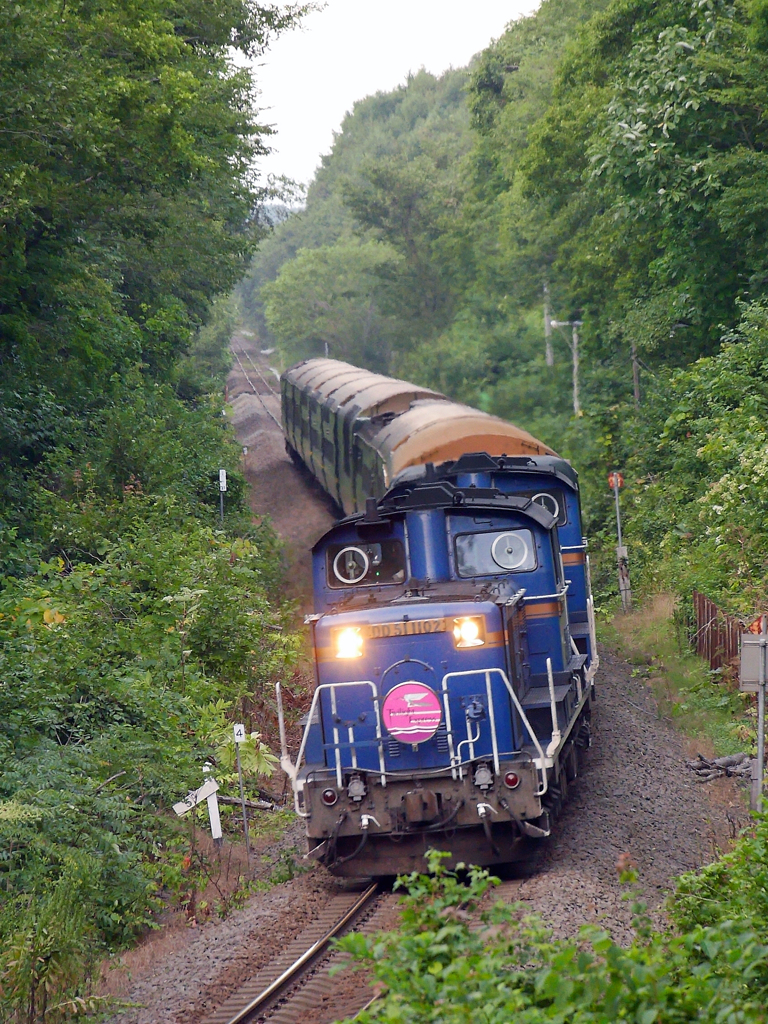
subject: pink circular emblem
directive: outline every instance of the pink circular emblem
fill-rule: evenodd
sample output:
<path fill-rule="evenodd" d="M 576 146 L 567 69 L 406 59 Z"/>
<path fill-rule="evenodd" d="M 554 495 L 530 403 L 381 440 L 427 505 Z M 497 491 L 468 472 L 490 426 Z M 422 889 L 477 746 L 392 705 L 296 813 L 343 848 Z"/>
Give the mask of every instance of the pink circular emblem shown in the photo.
<path fill-rule="evenodd" d="M 441 704 L 437 695 L 431 688 L 418 681 L 408 681 L 397 685 L 386 695 L 382 707 L 382 716 L 385 727 L 392 736 L 404 743 L 418 744 L 432 738 L 440 725 L 442 714 Z"/>

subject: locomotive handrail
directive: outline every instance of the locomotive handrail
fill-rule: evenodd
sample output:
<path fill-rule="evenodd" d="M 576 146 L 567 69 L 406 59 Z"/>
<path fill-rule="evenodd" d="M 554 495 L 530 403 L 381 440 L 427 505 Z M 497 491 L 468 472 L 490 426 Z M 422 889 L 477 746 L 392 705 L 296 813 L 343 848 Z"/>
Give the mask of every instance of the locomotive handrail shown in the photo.
<path fill-rule="evenodd" d="M 590 634 L 591 648 L 591 653 L 590 666 L 586 674 L 587 682 L 591 685 L 600 663 L 599 656 L 597 650 L 596 627 L 594 611 L 594 599 L 592 594 L 591 579 L 591 568 L 589 555 L 587 553 L 585 561 L 586 565 L 587 599 L 587 615 Z"/>
<path fill-rule="evenodd" d="M 454 746 L 454 733 L 451 718 L 448 683 L 451 678 L 483 674 L 485 678 L 494 767 L 496 774 L 500 773 L 500 756 L 496 729 L 495 706 L 492 693 L 491 676 L 494 672 L 500 677 L 521 720 L 532 741 L 538 755 L 532 762 L 541 776 L 535 796 L 543 796 L 548 790 L 547 768 L 552 766 L 554 750 L 550 747 L 545 751 L 535 732 L 515 691 L 503 669 L 492 667 L 447 673 L 443 676 L 441 687 L 449 746 L 450 769 L 454 779 L 463 777 L 462 768 L 474 759 L 473 746 L 480 736 L 472 736 L 468 724 L 467 738 Z M 356 746 L 376 746 L 379 754 L 379 774 L 382 787 L 386 787 L 388 772 L 385 765 L 380 714 L 380 699 L 376 685 L 370 679 L 344 682 L 321 684 L 315 690 L 295 766 L 286 755 L 284 768 L 293 780 L 297 779 L 299 770 L 304 760 L 310 725 L 317 711 L 320 695 L 323 690 L 330 691 L 333 713 L 336 717 L 336 689 L 367 685 L 371 691 L 376 719 L 376 740 L 355 742 L 352 726 L 348 727 L 348 742 L 342 744 L 337 724 L 333 730 L 333 743 L 323 745 L 334 750 L 336 780 L 339 787 L 343 786 L 343 767 L 341 763 L 341 748 L 351 748 L 353 769 L 357 768 Z M 459 755 L 460 747 L 465 744 L 470 745 L 470 760 L 462 761 Z M 307 817 L 309 813 L 298 807 L 299 787 L 295 788 L 295 809 L 298 816 Z M 570 727 L 558 739 L 557 747 L 561 745 L 571 731 Z M 584 693 L 577 703 L 579 709 L 588 694 Z M 446 769 L 436 768 L 434 775 Z"/>
<path fill-rule="evenodd" d="M 566 582 L 562 589 L 554 593 L 541 595 L 537 594 L 526 594 L 523 598 L 523 602 L 538 602 L 549 599 L 561 599 L 566 596 L 569 588 L 569 581 Z"/>
<path fill-rule="evenodd" d="M 548 682 L 548 687 L 550 699 L 550 709 L 552 725 L 552 732 L 551 739 L 546 752 L 548 757 L 552 757 L 560 745 L 561 735 L 558 721 L 553 672 L 551 658 L 547 658 L 546 662 Z"/>
<path fill-rule="evenodd" d="M 463 763 L 457 760 L 451 739 L 450 712 L 447 681 L 451 678 L 484 673 L 486 677 L 486 684 L 489 701 L 489 721 L 491 725 L 491 733 L 495 770 L 499 775 L 499 757 L 490 680 L 491 673 L 497 673 L 501 678 L 522 721 L 539 755 L 539 763 L 533 760 L 541 776 L 540 786 L 535 795 L 540 796 L 544 795 L 548 787 L 547 774 L 548 760 L 551 764 L 551 759 L 547 757 L 504 670 L 496 666 L 485 669 L 466 670 L 447 673 L 443 678 L 441 687 L 446 714 L 446 721 L 451 751 L 451 763 L 452 771 L 460 770 Z"/>
<path fill-rule="evenodd" d="M 456 758 L 461 764 L 459 752 L 463 745 L 468 745 L 469 751 L 469 764 L 473 761 L 475 756 L 474 751 L 474 744 L 480 740 L 480 725 L 478 722 L 476 735 L 472 735 L 471 721 L 466 717 L 467 734 L 467 738 L 459 742 L 456 748 Z"/>
<path fill-rule="evenodd" d="M 292 770 L 286 772 L 296 781 L 303 760 L 312 720 L 317 710 L 320 695 L 323 690 L 331 690 L 332 709 L 335 717 L 336 709 L 335 689 L 356 686 L 366 685 L 371 688 L 376 718 L 376 743 L 379 755 L 381 786 L 386 787 L 386 774 L 384 758 L 378 694 L 376 685 L 370 679 L 344 682 L 321 684 L 315 689 L 307 720 L 307 727 L 305 728 L 295 764 L 286 758 Z M 336 776 L 339 789 L 343 784 L 343 780 L 338 729 L 334 724 L 334 748 Z M 298 801 L 299 788 L 294 786 L 294 801 L 296 814 L 302 817 L 308 817 L 308 812 L 300 810 Z M 353 767 L 356 767 L 356 754 L 354 750 L 354 737 L 350 735 L 350 744 L 353 749 Z M 348 727 L 351 735 L 353 727 Z"/>

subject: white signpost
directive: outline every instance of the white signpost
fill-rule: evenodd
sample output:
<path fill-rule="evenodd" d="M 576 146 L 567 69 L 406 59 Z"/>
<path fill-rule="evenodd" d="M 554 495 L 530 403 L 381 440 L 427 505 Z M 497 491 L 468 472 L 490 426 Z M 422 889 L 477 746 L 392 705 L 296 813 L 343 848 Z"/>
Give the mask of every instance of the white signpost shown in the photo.
<path fill-rule="evenodd" d="M 220 515 L 222 527 L 224 523 L 224 494 L 227 490 L 227 475 L 226 470 L 220 468 L 219 473 L 220 508 Z"/>
<path fill-rule="evenodd" d="M 761 624 L 764 630 L 759 634 L 747 633 L 742 634 L 741 645 L 740 678 L 739 687 L 742 692 L 758 693 L 758 723 L 757 756 L 752 763 L 752 777 L 751 806 L 753 810 L 762 811 L 763 794 L 765 735 L 765 707 L 766 685 L 768 678 L 768 666 L 766 660 L 768 656 L 768 635 L 765 631 L 766 622 L 764 617 Z"/>
<path fill-rule="evenodd" d="M 246 851 L 248 862 L 250 865 L 250 852 L 248 823 L 240 756 L 240 744 L 245 741 L 246 737 L 245 724 L 235 724 L 233 727 L 234 738 L 236 749 L 236 759 L 239 782 L 239 787 L 242 810 Z"/>
<path fill-rule="evenodd" d="M 178 816 L 182 816 L 205 800 L 207 804 L 211 828 L 212 837 L 218 847 L 222 842 L 222 833 L 217 796 L 216 796 L 219 786 L 215 779 L 207 779 L 203 785 L 196 790 L 190 791 L 183 800 L 173 805 L 173 809 Z"/>

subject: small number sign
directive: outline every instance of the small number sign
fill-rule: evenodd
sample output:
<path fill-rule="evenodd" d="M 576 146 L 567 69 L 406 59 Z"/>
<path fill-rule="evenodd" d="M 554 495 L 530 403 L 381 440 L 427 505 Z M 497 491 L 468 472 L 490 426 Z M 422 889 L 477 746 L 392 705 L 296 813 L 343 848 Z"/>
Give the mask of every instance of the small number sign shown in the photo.
<path fill-rule="evenodd" d="M 244 742 L 245 738 L 245 728 L 244 724 L 236 724 L 233 727 L 234 739 L 237 744 Z"/>
<path fill-rule="evenodd" d="M 608 483 L 611 490 L 623 487 L 624 483 L 624 476 L 619 472 L 615 471 L 608 474 Z"/>
<path fill-rule="evenodd" d="M 220 468 L 219 473 L 219 487 L 221 492 L 227 492 L 227 477 L 226 470 Z"/>

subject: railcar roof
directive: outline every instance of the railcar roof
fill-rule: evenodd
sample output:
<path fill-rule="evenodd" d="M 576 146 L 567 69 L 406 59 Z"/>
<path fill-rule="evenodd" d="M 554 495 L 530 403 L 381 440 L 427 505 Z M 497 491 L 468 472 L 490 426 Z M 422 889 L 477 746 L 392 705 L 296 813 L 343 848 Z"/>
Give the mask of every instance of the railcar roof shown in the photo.
<path fill-rule="evenodd" d="M 505 457 L 491 457 L 485 452 L 463 453 L 459 459 L 433 465 L 417 464 L 403 470 L 391 481 L 390 490 L 430 479 L 452 479 L 460 474 L 477 473 L 485 473 L 496 474 L 500 472 L 514 474 L 538 476 L 545 474 L 551 475 L 574 491 L 578 491 L 578 475 L 569 462 L 559 456 L 541 455 L 510 456 L 504 452 Z"/>
<path fill-rule="evenodd" d="M 448 401 L 443 395 L 428 388 L 423 388 L 408 382 L 374 373 L 337 360 L 317 358 L 305 361 L 285 371 L 284 377 L 301 388 L 312 390 L 319 401 L 328 401 L 337 408 L 349 405 L 357 407 L 359 415 L 367 416 L 388 412 L 403 412 L 415 399 L 430 398 L 437 401 Z"/>
<path fill-rule="evenodd" d="M 418 401 L 379 432 L 376 443 L 383 457 L 388 460 L 393 477 L 409 466 L 431 462 L 435 464 L 458 458 L 467 452 L 486 452 L 491 456 L 544 455 L 556 455 L 555 451 L 525 431 L 501 419 L 453 402 Z"/>

